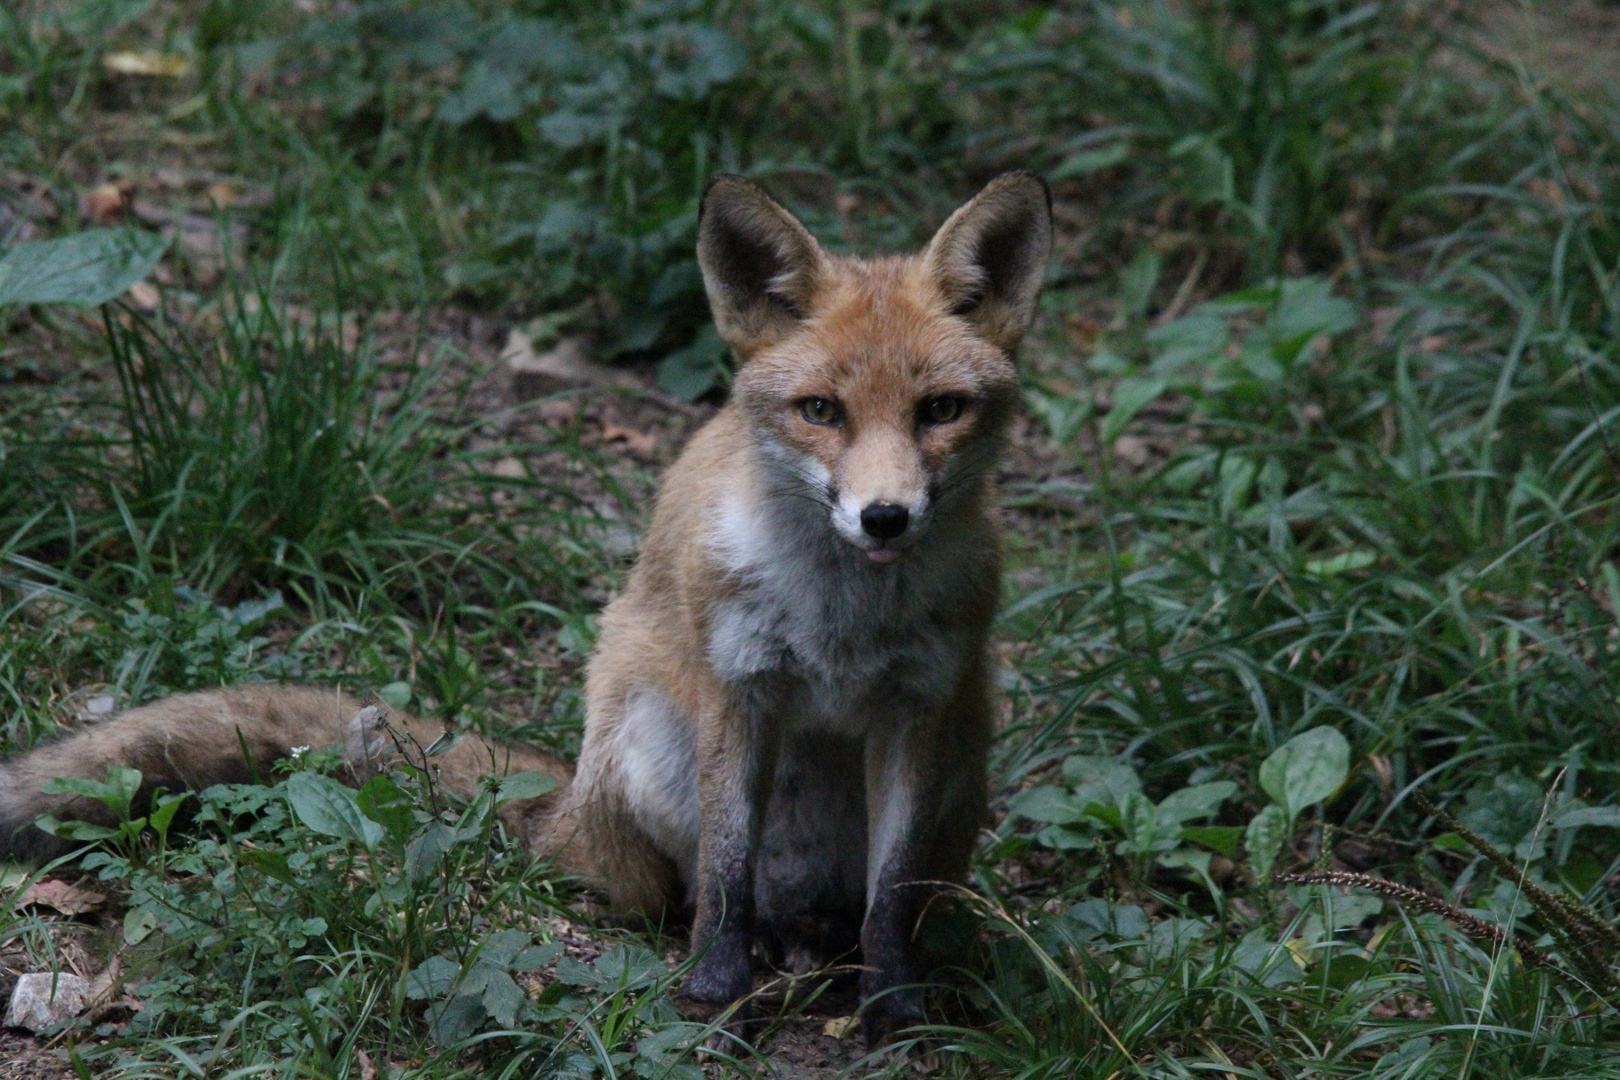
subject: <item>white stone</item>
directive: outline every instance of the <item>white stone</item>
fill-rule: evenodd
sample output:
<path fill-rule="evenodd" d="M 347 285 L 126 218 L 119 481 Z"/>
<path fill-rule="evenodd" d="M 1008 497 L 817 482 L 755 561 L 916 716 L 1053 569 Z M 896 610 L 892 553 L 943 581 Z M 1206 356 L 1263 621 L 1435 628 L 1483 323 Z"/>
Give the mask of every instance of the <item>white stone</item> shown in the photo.
<path fill-rule="evenodd" d="M 21 975 L 13 992 L 3 1022 L 5 1027 L 26 1028 L 37 1033 L 58 1026 L 79 1015 L 92 995 L 89 983 L 82 977 L 68 973 L 55 974 L 46 972 Z"/>

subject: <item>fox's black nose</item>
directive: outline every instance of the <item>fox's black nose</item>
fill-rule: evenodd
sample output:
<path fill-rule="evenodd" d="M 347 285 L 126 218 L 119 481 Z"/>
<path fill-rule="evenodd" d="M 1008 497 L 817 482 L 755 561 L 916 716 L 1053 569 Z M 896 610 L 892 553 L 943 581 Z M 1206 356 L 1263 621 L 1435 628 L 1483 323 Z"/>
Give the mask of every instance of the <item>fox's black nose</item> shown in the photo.
<path fill-rule="evenodd" d="M 889 503 L 874 503 L 867 506 L 862 510 L 860 519 L 863 530 L 869 535 L 880 540 L 889 540 L 900 536 L 906 531 L 909 520 L 909 511 L 905 506 Z"/>

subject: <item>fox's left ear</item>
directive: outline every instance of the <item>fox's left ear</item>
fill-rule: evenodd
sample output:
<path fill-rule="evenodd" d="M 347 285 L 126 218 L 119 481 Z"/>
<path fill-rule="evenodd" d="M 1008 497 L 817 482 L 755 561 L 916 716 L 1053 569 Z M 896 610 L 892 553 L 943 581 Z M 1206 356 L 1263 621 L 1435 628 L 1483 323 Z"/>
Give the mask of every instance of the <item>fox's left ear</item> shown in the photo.
<path fill-rule="evenodd" d="M 1046 181 L 1034 172 L 1020 171 L 1000 175 L 946 221 L 924 252 L 924 267 L 934 277 L 953 313 L 967 319 L 985 337 L 1008 351 L 1015 348 L 1032 321 L 1052 242 L 1051 197 Z"/>

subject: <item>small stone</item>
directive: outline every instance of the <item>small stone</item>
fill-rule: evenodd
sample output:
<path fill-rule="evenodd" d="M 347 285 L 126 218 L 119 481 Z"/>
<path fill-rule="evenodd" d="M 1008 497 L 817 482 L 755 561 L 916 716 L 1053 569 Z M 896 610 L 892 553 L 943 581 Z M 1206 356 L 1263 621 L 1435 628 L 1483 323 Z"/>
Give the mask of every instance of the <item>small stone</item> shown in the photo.
<path fill-rule="evenodd" d="M 143 280 L 133 284 L 128 291 L 129 300 L 134 307 L 145 313 L 151 313 L 157 311 L 161 303 L 161 295 L 156 286 L 149 282 Z"/>
<path fill-rule="evenodd" d="M 107 695 L 95 695 L 88 699 L 85 706 L 87 717 L 93 720 L 103 719 L 113 713 L 116 703 L 114 697 Z"/>
<path fill-rule="evenodd" d="M 125 220 L 130 209 L 133 186 L 127 180 L 122 182 L 109 182 L 100 184 L 87 191 L 82 204 L 83 213 L 95 223 L 102 226 L 118 224 Z"/>
<path fill-rule="evenodd" d="M 512 329 L 499 358 L 510 376 L 513 396 L 520 402 L 569 390 L 610 384 L 615 381 L 615 372 L 590 360 L 587 340 L 579 336 L 563 337 L 554 347 L 538 353 L 530 336 L 522 330 Z"/>
<path fill-rule="evenodd" d="M 20 977 L 11 997 L 3 1022 L 5 1027 L 24 1028 L 38 1033 L 59 1026 L 80 1014 L 91 994 L 90 984 L 84 978 L 72 974 L 27 973 Z"/>

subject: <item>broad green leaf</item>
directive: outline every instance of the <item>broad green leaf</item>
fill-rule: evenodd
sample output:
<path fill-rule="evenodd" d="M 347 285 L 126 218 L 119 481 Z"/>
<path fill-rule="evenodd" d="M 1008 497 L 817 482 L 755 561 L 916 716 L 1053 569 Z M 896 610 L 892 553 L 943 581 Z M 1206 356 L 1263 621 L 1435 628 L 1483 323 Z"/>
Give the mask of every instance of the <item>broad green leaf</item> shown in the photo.
<path fill-rule="evenodd" d="M 1130 144 L 1124 140 L 1104 147 L 1080 151 L 1067 157 L 1047 175 L 1051 181 L 1086 175 L 1116 166 L 1126 160 L 1130 153 Z"/>
<path fill-rule="evenodd" d="M 405 869 L 407 877 L 414 882 L 421 882 L 437 870 L 446 852 L 453 847 L 457 839 L 455 830 L 440 822 L 434 822 L 428 826 L 407 845 L 405 855 Z"/>
<path fill-rule="evenodd" d="M 146 939 L 159 926 L 160 917 L 155 905 L 148 904 L 129 909 L 126 913 L 123 924 L 123 937 L 125 945 L 135 945 Z"/>
<path fill-rule="evenodd" d="M 481 1001 L 483 1008 L 500 1027 L 509 1029 L 515 1024 L 519 1009 L 528 1002 L 526 995 L 504 971 L 492 970 L 487 973 Z"/>
<path fill-rule="evenodd" d="M 539 797 L 556 790 L 558 783 L 552 776 L 536 771 L 528 771 L 509 775 L 501 781 L 496 793 L 496 803 L 502 803 L 517 799 L 529 799 Z"/>
<path fill-rule="evenodd" d="M 519 951 L 511 960 L 509 964 L 510 969 L 522 972 L 536 971 L 555 961 L 563 953 L 564 947 L 561 943 L 550 943 L 542 945 L 531 945 Z"/>
<path fill-rule="evenodd" d="M 1112 407 L 1104 418 L 1102 425 L 1102 439 L 1110 444 L 1122 434 L 1125 428 L 1141 409 L 1164 393 L 1168 385 L 1165 379 L 1130 376 L 1120 379 L 1112 390 Z"/>
<path fill-rule="evenodd" d="M 1177 141 L 1169 150 L 1169 158 L 1180 166 L 1176 181 L 1184 192 L 1198 201 L 1208 203 L 1223 203 L 1232 201 L 1235 194 L 1235 169 L 1231 157 L 1208 135 L 1190 134 Z"/>
<path fill-rule="evenodd" d="M 488 1014 L 481 1001 L 481 996 L 470 993 L 461 993 L 430 1007 L 427 1014 L 429 1037 L 440 1046 L 450 1046 L 462 1042 L 476 1032 Z"/>
<path fill-rule="evenodd" d="M 1269 876 L 1279 853 L 1291 832 L 1291 819 L 1282 806 L 1271 804 L 1264 808 L 1252 819 L 1245 832 L 1244 839 L 1250 863 L 1258 880 L 1263 880 Z"/>
<path fill-rule="evenodd" d="M 1150 929 L 1144 910 L 1140 906 L 1114 904 L 1099 898 L 1093 898 L 1071 906 L 1065 914 L 1069 918 L 1100 933 L 1127 940 L 1145 937 Z"/>
<path fill-rule="evenodd" d="M 1169 869 L 1180 869 L 1189 871 L 1205 884 L 1212 896 L 1220 897 L 1222 891 L 1208 872 L 1212 856 L 1210 852 L 1191 848 L 1179 848 L 1159 855 L 1156 861 L 1159 866 Z"/>
<path fill-rule="evenodd" d="M 1464 807 L 1456 815 L 1459 821 L 1499 848 L 1511 849 L 1534 833 L 1541 814 L 1545 793 L 1541 784 L 1515 771 L 1501 772 L 1478 784 L 1468 792 Z"/>
<path fill-rule="evenodd" d="M 657 383 L 665 391 L 684 400 L 693 401 L 712 390 L 724 385 L 729 381 L 729 371 L 726 365 L 727 348 L 712 323 L 706 323 L 691 344 L 666 356 L 657 369 Z"/>
<path fill-rule="evenodd" d="M 494 965 L 501 968 L 506 968 L 518 954 L 531 944 L 532 938 L 524 931 L 513 928 L 507 928 L 493 932 L 481 942 L 478 954 L 478 962 Z"/>
<path fill-rule="evenodd" d="M 1126 833 L 1128 828 L 1126 819 L 1119 805 L 1094 802 L 1087 802 L 1083 808 L 1085 816 L 1093 819 L 1121 833 Z"/>
<path fill-rule="evenodd" d="M 384 827 L 363 814 L 358 804 L 357 793 L 329 777 L 311 772 L 296 772 L 288 780 L 286 786 L 288 800 L 294 813 L 303 824 L 319 834 L 362 843 L 368 849 L 374 848 L 385 836 Z"/>
<path fill-rule="evenodd" d="M 128 818 L 143 777 L 139 770 L 113 766 L 108 769 L 105 781 L 86 780 L 70 778 L 56 778 L 47 782 L 42 789 L 45 794 L 75 794 L 101 802 L 121 818 Z"/>
<path fill-rule="evenodd" d="M 1194 826 L 1184 828 L 1181 833 L 1182 839 L 1205 846 L 1232 859 L 1237 859 L 1239 844 L 1245 833 L 1244 828 L 1236 826 Z"/>
<path fill-rule="evenodd" d="M 1226 321 L 1206 310 L 1201 309 L 1148 331 L 1146 339 L 1154 354 L 1150 370 L 1155 376 L 1173 376 L 1190 365 L 1213 362 L 1223 355 L 1231 337 Z"/>
<path fill-rule="evenodd" d="M 1032 788 L 1017 794 L 1010 799 L 1008 807 L 1010 813 L 1035 821 L 1054 824 L 1074 824 L 1084 817 L 1085 805 L 1077 802 L 1069 792 L 1056 786 L 1046 785 Z"/>
<path fill-rule="evenodd" d="M 18 244 L 0 255 L 0 308 L 23 304 L 70 303 L 90 308 L 117 298 L 151 271 L 168 247 L 169 241 L 154 233 L 133 229 L 91 229 L 64 238 Z"/>
<path fill-rule="evenodd" d="M 190 794 L 184 793 L 166 796 L 157 800 L 149 818 L 151 826 L 161 836 L 165 837 L 174 817 Z"/>
<path fill-rule="evenodd" d="M 1620 806 L 1607 805 L 1575 808 L 1565 811 L 1552 821 L 1552 827 L 1558 829 L 1567 829 L 1582 826 L 1620 827 Z"/>
<path fill-rule="evenodd" d="M 119 835 L 119 829 L 100 826 L 85 822 L 59 819 L 53 814 L 44 814 L 34 821 L 34 826 L 45 832 L 59 837 L 88 843 L 107 839 Z"/>
<path fill-rule="evenodd" d="M 253 848 L 243 848 L 237 851 L 237 860 L 240 864 L 248 866 L 271 878 L 290 884 L 296 881 L 286 856 L 278 852 Z"/>
<path fill-rule="evenodd" d="M 377 690 L 376 694 L 379 699 L 391 707 L 397 709 L 404 709 L 409 706 L 413 695 L 410 684 L 402 681 L 397 681 L 389 683 Z"/>
<path fill-rule="evenodd" d="M 1237 792 L 1237 785 L 1229 781 L 1214 781 L 1188 787 L 1172 793 L 1160 802 L 1157 813 L 1160 820 L 1176 823 L 1212 815 L 1219 809 L 1220 805 Z"/>
<path fill-rule="evenodd" d="M 1350 750 L 1348 742 L 1335 728 L 1323 726 L 1309 730 L 1289 740 L 1270 755 L 1261 766 L 1259 779 L 1262 788 L 1285 809 L 1290 821 L 1307 807 L 1323 801 L 1333 794 L 1345 780 L 1349 770 Z"/>
<path fill-rule="evenodd" d="M 396 843 L 404 844 L 416 827 L 412 799 L 387 775 L 379 775 L 368 781 L 356 794 L 356 803 L 362 814 L 371 821 L 383 826 Z"/>
<path fill-rule="evenodd" d="M 1279 285 L 1280 299 L 1268 327 L 1276 339 L 1309 338 L 1319 334 L 1338 334 L 1355 326 L 1357 319 L 1355 306 L 1347 300 L 1333 295 L 1331 283 L 1318 276 L 1283 280 Z"/>
<path fill-rule="evenodd" d="M 1075 755 L 1066 759 L 1062 768 L 1064 779 L 1074 790 L 1074 801 L 1081 805 L 1093 801 L 1121 807 L 1128 796 L 1141 790 L 1141 780 L 1135 769 L 1110 757 L 1089 755 Z"/>
<path fill-rule="evenodd" d="M 434 956 L 429 958 L 408 973 L 406 977 L 405 992 L 408 999 L 419 1000 L 435 998 L 448 992 L 454 987 L 462 969 L 460 965 L 443 956 Z"/>

